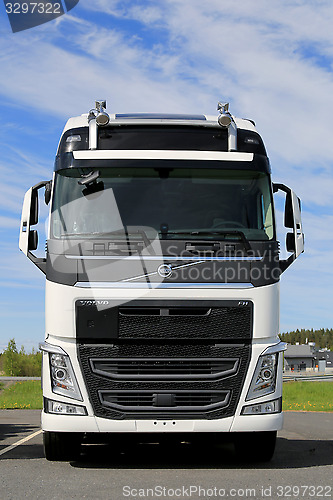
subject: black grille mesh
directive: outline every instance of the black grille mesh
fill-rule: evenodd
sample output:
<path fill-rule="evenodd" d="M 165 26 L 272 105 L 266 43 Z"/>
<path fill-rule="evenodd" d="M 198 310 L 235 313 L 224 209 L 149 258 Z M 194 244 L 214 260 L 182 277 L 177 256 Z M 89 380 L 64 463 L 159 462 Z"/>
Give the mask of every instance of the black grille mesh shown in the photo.
<path fill-rule="evenodd" d="M 174 407 L 186 409 L 189 408 L 193 409 L 198 408 L 202 409 L 206 407 L 222 407 L 227 405 L 230 395 L 230 391 L 191 391 L 173 390 L 171 394 L 166 391 L 158 391 L 158 394 L 151 391 L 129 391 L 125 390 L 120 392 L 114 391 L 99 391 L 99 396 L 102 404 L 110 407 L 124 409 L 148 409 L 158 411 L 162 409 L 170 409 L 170 407 Z"/>
<path fill-rule="evenodd" d="M 251 350 L 250 345 L 236 345 L 180 344 L 165 345 L 157 344 L 131 344 L 118 345 L 102 345 L 78 344 L 78 353 L 79 359 L 91 402 L 96 416 L 112 419 L 143 419 L 147 418 L 184 419 L 192 418 L 201 419 L 214 419 L 232 416 L 235 412 L 249 363 Z M 168 381 L 162 380 L 146 381 L 113 380 L 99 374 L 93 373 L 90 360 L 122 358 L 134 357 L 142 358 L 143 362 L 148 358 L 180 357 L 185 358 L 228 358 L 239 359 L 237 373 L 217 380 L 207 380 L 203 378 L 199 380 L 180 380 Z M 196 394 L 196 399 L 192 400 L 193 404 L 183 405 L 158 408 L 137 409 L 116 409 L 104 404 L 100 397 L 101 391 L 120 394 L 127 390 L 133 395 L 148 391 L 149 394 L 160 394 L 165 393 L 173 395 L 180 391 Z M 221 408 L 204 408 L 198 409 L 197 403 L 199 394 L 208 401 L 209 391 L 214 395 L 214 391 L 229 393 L 228 405 Z"/>
<path fill-rule="evenodd" d="M 200 379 L 204 380 L 209 379 L 218 379 L 228 375 L 235 374 L 238 368 L 239 359 L 235 358 L 187 358 L 173 357 L 167 358 L 156 357 L 152 358 L 109 358 L 105 359 L 99 358 L 90 358 L 90 365 L 93 373 L 113 379 L 134 380 L 162 380 L 167 379 L 175 380 Z"/>
<path fill-rule="evenodd" d="M 119 314 L 119 329 L 118 334 L 119 338 L 128 339 L 136 339 L 140 338 L 151 339 L 197 339 L 201 338 L 222 339 L 233 339 L 237 340 L 244 339 L 251 339 L 252 333 L 252 307 L 236 307 L 226 307 L 212 308 L 208 315 L 196 316 L 187 315 L 181 316 L 133 315 Z"/>

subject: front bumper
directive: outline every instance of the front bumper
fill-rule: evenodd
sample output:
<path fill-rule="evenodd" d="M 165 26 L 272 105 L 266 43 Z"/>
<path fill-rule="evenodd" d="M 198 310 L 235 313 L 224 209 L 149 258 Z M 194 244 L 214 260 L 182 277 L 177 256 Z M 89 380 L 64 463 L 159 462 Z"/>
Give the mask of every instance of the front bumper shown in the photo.
<path fill-rule="evenodd" d="M 232 432 L 271 431 L 280 430 L 283 425 L 283 413 L 263 415 L 256 415 L 238 416 L 208 421 L 206 420 L 142 420 L 127 420 L 119 421 L 90 416 L 60 415 L 49 414 L 42 411 L 42 427 L 43 431 L 63 432 L 98 433 L 142 433 L 165 432 L 169 433 L 182 432 L 186 433 L 207 432 Z"/>

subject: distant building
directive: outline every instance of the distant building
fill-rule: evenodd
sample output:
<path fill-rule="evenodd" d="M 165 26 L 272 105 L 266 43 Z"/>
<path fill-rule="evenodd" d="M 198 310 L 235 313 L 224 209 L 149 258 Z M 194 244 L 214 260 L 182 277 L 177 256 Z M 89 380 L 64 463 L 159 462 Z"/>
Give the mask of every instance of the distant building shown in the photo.
<path fill-rule="evenodd" d="M 312 346 L 308 345 L 288 345 L 287 349 L 284 355 L 284 367 L 285 371 L 300 371 L 315 368 L 315 357 Z"/>
<path fill-rule="evenodd" d="M 325 368 L 323 369 L 329 368 L 333 369 L 333 351 L 325 350 L 319 350 L 314 353 L 315 355 L 315 365 L 319 367 L 320 369 L 320 365 Z"/>

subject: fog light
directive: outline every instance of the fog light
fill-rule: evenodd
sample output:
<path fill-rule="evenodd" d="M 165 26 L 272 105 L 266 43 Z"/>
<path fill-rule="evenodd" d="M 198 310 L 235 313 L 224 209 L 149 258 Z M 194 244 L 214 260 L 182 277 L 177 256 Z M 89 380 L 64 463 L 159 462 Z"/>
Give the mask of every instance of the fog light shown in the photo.
<path fill-rule="evenodd" d="M 280 413 L 282 409 L 282 398 L 279 398 L 274 400 L 252 405 L 247 406 L 243 406 L 241 414 L 244 415 L 250 415 L 267 414 Z"/>
<path fill-rule="evenodd" d="M 72 415 L 87 415 L 87 411 L 85 407 L 66 403 L 58 402 L 59 401 L 46 400 L 45 409 L 47 413 L 57 414 Z"/>

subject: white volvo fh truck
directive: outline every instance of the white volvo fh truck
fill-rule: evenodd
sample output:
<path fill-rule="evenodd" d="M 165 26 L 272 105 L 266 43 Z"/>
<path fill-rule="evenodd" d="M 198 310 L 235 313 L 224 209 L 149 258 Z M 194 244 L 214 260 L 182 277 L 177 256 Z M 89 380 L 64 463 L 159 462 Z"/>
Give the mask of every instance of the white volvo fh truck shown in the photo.
<path fill-rule="evenodd" d="M 105 101 L 96 101 L 96 107 L 86 114 L 69 119 L 62 134 L 56 156 L 53 179 L 39 183 L 27 191 L 24 200 L 20 232 L 20 248 L 46 276 L 46 316 L 42 377 L 44 405 L 42 414 L 45 454 L 48 460 L 66 460 L 78 456 L 82 442 L 106 435 L 117 442 L 125 436 L 143 438 L 147 435 L 191 438 L 213 436 L 215 441 L 226 436 L 233 438 L 237 455 L 247 459 L 268 461 L 274 453 L 276 433 L 282 426 L 282 371 L 284 343 L 279 341 L 279 285 L 281 274 L 304 249 L 300 210 L 300 201 L 291 189 L 282 184 L 272 184 L 270 165 L 263 142 L 251 120 L 239 119 L 230 114 L 227 104 L 219 103 L 217 116 L 152 114 L 107 114 Z M 51 206 L 45 255 L 37 258 L 38 192 L 45 189 L 45 202 Z M 285 216 L 287 258 L 281 259 L 276 233 L 273 192 L 285 191 Z"/>

